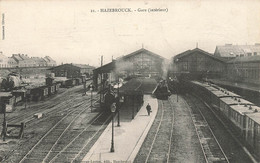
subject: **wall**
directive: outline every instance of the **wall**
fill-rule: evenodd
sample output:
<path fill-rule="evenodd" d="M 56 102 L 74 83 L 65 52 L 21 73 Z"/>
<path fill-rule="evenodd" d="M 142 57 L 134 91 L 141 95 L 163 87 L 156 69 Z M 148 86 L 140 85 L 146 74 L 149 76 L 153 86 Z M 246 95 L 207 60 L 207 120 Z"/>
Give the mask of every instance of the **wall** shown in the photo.
<path fill-rule="evenodd" d="M 227 75 L 230 80 L 233 80 L 243 82 L 254 83 L 259 84 L 260 82 L 260 61 L 255 61 L 257 62 L 243 62 L 229 63 L 227 67 L 228 71 L 227 70 L 228 75 Z"/>

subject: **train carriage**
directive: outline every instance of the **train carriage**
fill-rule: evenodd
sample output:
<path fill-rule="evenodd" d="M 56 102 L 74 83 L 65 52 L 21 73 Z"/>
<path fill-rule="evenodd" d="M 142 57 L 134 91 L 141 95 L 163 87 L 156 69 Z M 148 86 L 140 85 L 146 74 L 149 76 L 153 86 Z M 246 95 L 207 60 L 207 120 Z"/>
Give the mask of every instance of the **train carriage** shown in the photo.
<path fill-rule="evenodd" d="M 231 105 L 230 108 L 230 114 L 229 119 L 235 127 L 240 133 L 243 137 L 245 134 L 245 115 L 250 114 L 256 112 L 252 109 L 250 109 L 251 107 L 251 105 L 244 105 L 238 104 L 240 105 Z"/>
<path fill-rule="evenodd" d="M 72 87 L 76 85 L 76 79 L 69 79 L 65 81 L 65 87 L 68 87 L 66 88 L 71 87 Z"/>
<path fill-rule="evenodd" d="M 232 114 L 230 112 L 232 108 L 230 107 L 233 105 L 244 105 L 248 106 L 250 105 L 254 105 L 254 104 L 248 101 L 241 98 L 233 97 L 222 97 L 224 98 L 220 98 L 220 108 L 219 108 L 221 112 L 222 113 L 228 118 L 230 118 L 230 114 Z"/>
<path fill-rule="evenodd" d="M 221 99 L 226 98 L 241 98 L 240 96 L 226 90 L 221 89 L 219 90 L 213 87 L 212 88 L 216 90 L 211 90 L 210 101 L 211 106 L 218 111 L 221 111 L 220 107 L 221 108 L 220 104 L 221 106 Z"/>
<path fill-rule="evenodd" d="M 48 87 L 46 86 L 41 86 L 39 87 L 33 88 L 28 90 L 29 95 L 29 99 L 32 100 L 36 101 L 41 100 L 48 96 Z"/>
<path fill-rule="evenodd" d="M 245 117 L 246 124 L 245 129 L 245 138 L 246 142 L 250 145 L 251 149 L 252 147 L 259 158 L 260 158 L 260 113 L 258 112 L 257 112 L 253 114 L 247 114 Z M 252 107 L 253 110 L 258 109 L 256 110 L 260 111 L 259 107 L 253 106 L 255 107 Z"/>
<path fill-rule="evenodd" d="M 48 87 L 48 96 L 52 95 L 56 92 L 55 91 L 56 84 L 54 84 L 46 87 Z"/>
<path fill-rule="evenodd" d="M 210 97 L 210 91 L 205 87 L 210 87 L 210 86 L 204 83 L 203 83 L 196 81 L 191 81 L 190 84 L 191 84 L 191 88 L 192 92 L 196 92 L 196 94 L 198 94 L 202 99 L 207 101 L 207 102 L 209 101 L 208 97 Z"/>
<path fill-rule="evenodd" d="M 61 86 L 61 83 L 56 83 L 55 88 L 55 92 L 58 92 Z"/>
<path fill-rule="evenodd" d="M 17 90 L 14 90 L 12 91 L 12 95 L 15 96 L 15 105 L 20 102 L 23 101 L 25 101 L 26 94 L 27 90 L 25 89 L 21 89 Z"/>
<path fill-rule="evenodd" d="M 219 113 L 223 115 L 231 124 L 233 128 L 237 130 L 248 144 L 252 147 L 253 151 L 255 151 L 258 157 L 260 158 L 260 124 L 259 126 L 260 120 L 260 109 L 251 102 L 244 99 L 240 96 L 232 92 L 226 90 L 218 86 L 209 83 L 207 84 L 196 81 L 192 81 L 188 87 L 199 96 L 205 101 L 216 108 L 218 108 Z"/>
<path fill-rule="evenodd" d="M 75 81 L 76 86 L 77 85 L 81 85 L 82 83 L 82 78 L 76 78 Z"/>

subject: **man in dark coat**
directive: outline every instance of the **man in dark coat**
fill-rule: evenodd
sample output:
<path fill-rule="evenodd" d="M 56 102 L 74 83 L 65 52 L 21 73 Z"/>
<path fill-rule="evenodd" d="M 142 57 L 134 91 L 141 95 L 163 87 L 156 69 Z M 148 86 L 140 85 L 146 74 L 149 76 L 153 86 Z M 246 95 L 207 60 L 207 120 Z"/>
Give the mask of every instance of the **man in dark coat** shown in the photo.
<path fill-rule="evenodd" d="M 148 102 L 148 105 L 146 107 L 148 115 L 149 116 L 150 116 L 151 108 L 151 107 Z"/>

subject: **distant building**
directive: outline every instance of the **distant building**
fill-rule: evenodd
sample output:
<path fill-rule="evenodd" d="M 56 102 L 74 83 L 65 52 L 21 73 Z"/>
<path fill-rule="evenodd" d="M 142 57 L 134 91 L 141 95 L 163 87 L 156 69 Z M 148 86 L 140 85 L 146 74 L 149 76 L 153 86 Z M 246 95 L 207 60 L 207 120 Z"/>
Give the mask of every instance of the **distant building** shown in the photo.
<path fill-rule="evenodd" d="M 50 68 L 51 72 L 55 74 L 55 77 L 59 77 L 76 78 L 81 77 L 81 75 L 86 75 L 86 77 L 88 77 L 92 76 L 93 72 L 93 70 L 95 67 L 87 65 L 81 64 L 63 64 L 58 66 Z"/>
<path fill-rule="evenodd" d="M 256 45 L 237 45 L 227 44 L 223 46 L 216 46 L 216 48 L 214 54 L 216 56 L 221 57 L 227 60 L 232 59 L 236 57 L 254 56 L 259 55 L 260 55 L 260 44 L 258 43 L 254 44 Z"/>
<path fill-rule="evenodd" d="M 29 58 L 27 54 L 13 54 L 12 57 L 17 63 L 18 65 L 18 67 L 34 67 L 35 64 L 34 59 L 33 61 L 30 57 Z"/>
<path fill-rule="evenodd" d="M 260 82 L 260 55 L 253 55 L 255 56 L 251 56 L 237 57 L 227 62 L 227 77 L 231 80 L 240 82 L 253 83 L 259 84 Z"/>
<path fill-rule="evenodd" d="M 46 64 L 46 66 L 56 66 L 57 65 L 55 60 L 54 60 L 50 57 L 49 56 L 45 56 L 43 59 L 45 60 Z"/>
<path fill-rule="evenodd" d="M 34 67 L 43 67 L 47 66 L 47 63 L 45 59 L 44 58 L 36 57 L 31 57 L 31 60 L 35 61 L 34 62 Z"/>
<path fill-rule="evenodd" d="M 0 53 L 0 68 L 5 68 L 9 66 L 8 63 L 8 57 L 6 57 L 1 51 Z"/>
<path fill-rule="evenodd" d="M 212 77 L 218 77 L 222 75 L 225 71 L 226 67 L 225 61 L 221 58 L 213 55 L 209 53 L 198 48 L 196 48 L 192 50 L 188 50 L 173 57 L 172 62 L 173 60 L 173 70 L 171 70 L 172 73 L 179 74 L 183 73 L 190 74 L 189 76 L 193 78 Z"/>
<path fill-rule="evenodd" d="M 56 61 L 54 61 L 51 57 L 47 56 L 43 58 L 39 57 L 31 57 L 31 58 L 26 54 L 13 54 L 11 58 L 7 59 L 10 61 L 8 61 L 9 67 L 49 67 L 56 66 Z"/>
<path fill-rule="evenodd" d="M 8 58 L 8 63 L 9 67 L 13 68 L 18 66 L 17 62 L 13 59 L 15 58 L 9 57 Z"/>

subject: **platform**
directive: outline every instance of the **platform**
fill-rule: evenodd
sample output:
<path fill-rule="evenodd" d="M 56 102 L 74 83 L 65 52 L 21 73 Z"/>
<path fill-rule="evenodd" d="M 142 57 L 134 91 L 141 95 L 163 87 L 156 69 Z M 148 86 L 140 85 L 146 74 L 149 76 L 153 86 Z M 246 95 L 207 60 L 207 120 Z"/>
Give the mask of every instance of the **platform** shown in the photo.
<path fill-rule="evenodd" d="M 115 116 L 114 131 L 114 148 L 115 152 L 110 152 L 111 145 L 112 131 L 112 124 L 110 123 L 100 137 L 92 147 L 85 157 L 84 156 L 83 162 L 92 161 L 99 161 L 103 162 L 108 161 L 122 161 L 133 162 L 149 130 L 152 125 L 154 120 L 157 113 L 158 107 L 157 99 L 153 98 L 149 95 L 144 95 L 144 104 L 139 111 L 133 120 L 129 121 L 124 121 L 123 116 L 119 127 L 116 126 L 117 122 Z M 152 112 L 149 117 L 146 110 L 146 106 L 149 102 L 152 108 Z"/>
<path fill-rule="evenodd" d="M 260 92 L 260 84 L 256 84 L 243 82 L 237 82 L 225 80 L 217 79 L 210 79 L 208 80 L 216 84 L 220 84 L 229 86 L 241 88 L 253 91 L 257 91 Z"/>

